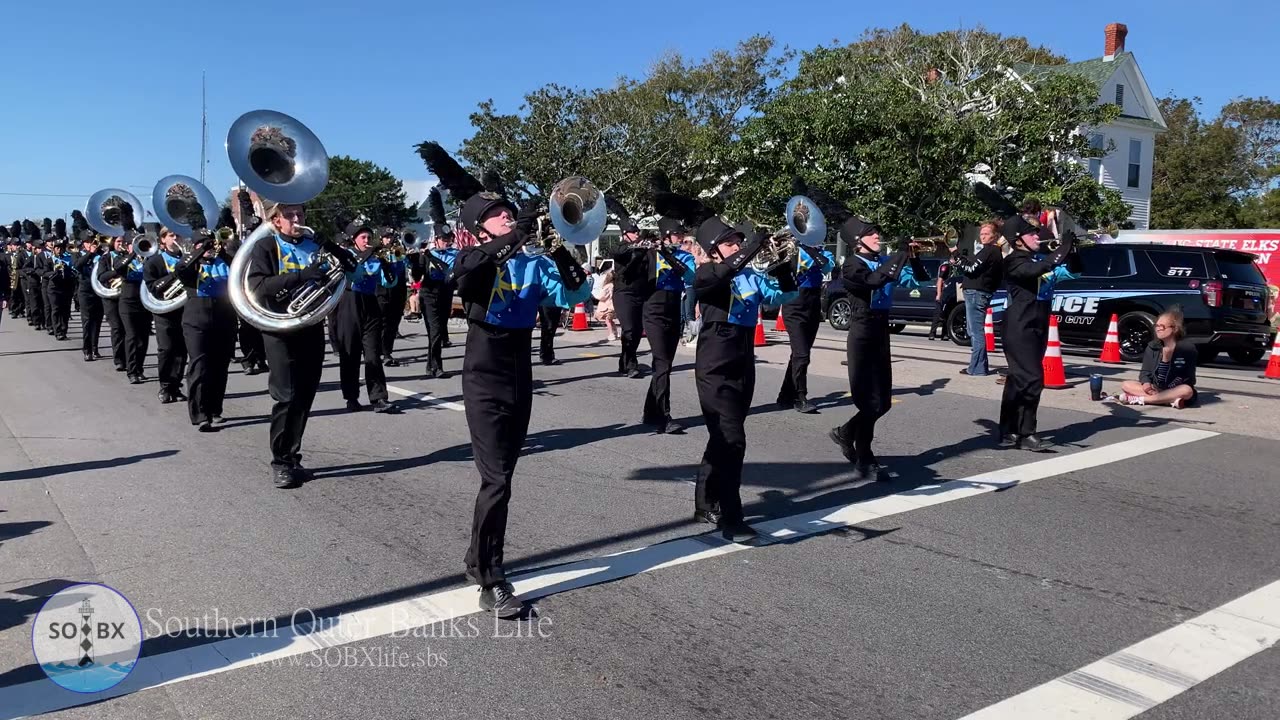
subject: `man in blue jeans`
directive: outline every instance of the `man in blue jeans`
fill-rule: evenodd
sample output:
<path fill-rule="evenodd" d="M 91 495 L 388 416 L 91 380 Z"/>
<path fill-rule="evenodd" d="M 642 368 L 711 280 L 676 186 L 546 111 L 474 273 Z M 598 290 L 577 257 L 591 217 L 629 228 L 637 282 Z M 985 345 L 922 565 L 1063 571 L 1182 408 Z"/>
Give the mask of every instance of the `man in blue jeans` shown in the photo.
<path fill-rule="evenodd" d="M 971 355 L 968 367 L 959 371 L 962 375 L 981 376 L 989 374 L 984 331 L 986 313 L 994 293 L 1002 283 L 1003 256 L 997 241 L 999 237 L 999 224 L 995 221 L 989 221 L 981 225 L 979 239 L 982 247 L 976 255 L 964 254 L 957 263 L 957 268 L 963 275 L 963 281 L 967 328 L 970 336 Z"/>

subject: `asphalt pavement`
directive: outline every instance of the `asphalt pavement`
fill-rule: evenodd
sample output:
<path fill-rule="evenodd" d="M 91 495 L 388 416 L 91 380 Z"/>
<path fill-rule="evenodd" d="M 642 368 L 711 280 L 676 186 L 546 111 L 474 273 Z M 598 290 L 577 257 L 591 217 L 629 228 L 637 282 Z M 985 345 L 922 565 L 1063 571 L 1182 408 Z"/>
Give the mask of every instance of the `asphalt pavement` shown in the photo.
<path fill-rule="evenodd" d="M 1209 402 L 1193 410 L 1115 408 L 1089 401 L 1080 383 L 1099 367 L 1086 354 L 1067 356 L 1071 389 L 1046 393 L 1039 420 L 1051 452 L 997 450 L 992 437 L 1000 388 L 989 379 L 959 376 L 966 350 L 923 338 L 916 327 L 894 338 L 895 406 L 879 425 L 875 447 L 893 475 L 884 483 L 860 482 L 825 433 L 850 416 L 841 335 L 824 328 L 815 352 L 810 391 L 822 413 L 804 416 L 773 404 L 787 356 L 784 334 L 772 331 L 760 357 L 744 477 L 746 512 L 766 535 L 752 546 L 728 544 L 691 519 L 694 476 L 706 439 L 694 390 L 691 348 L 681 347 L 673 380 L 673 415 L 690 427 L 684 435 L 657 436 L 639 423 L 646 382 L 616 375 L 617 347 L 599 330 L 558 336 L 559 366 L 535 366 L 534 415 L 514 483 L 506 561 L 532 613 L 516 623 L 482 614 L 461 574 L 477 480 L 458 382 L 464 335 L 456 324 L 443 380 L 425 380 L 422 325 L 406 323 L 395 353 L 404 365 L 386 369 L 399 414 L 347 413 L 330 355 L 302 450 L 316 478 L 295 491 L 275 490 L 268 475 L 266 376 L 230 375 L 225 427 L 211 436 L 194 432 L 183 406 L 158 404 L 154 354 L 143 386 L 130 386 L 107 362 L 83 363 L 77 339 L 60 343 L 5 316 L 0 334 L 0 719 L 50 712 L 61 718 L 445 718 L 789 717 L 824 718 L 1276 718 L 1280 702 L 1280 487 L 1276 470 L 1280 386 L 1228 362 L 1201 371 Z M 143 627 L 142 658 L 125 682 L 103 693 L 78 695 L 48 681 L 32 654 L 33 622 L 47 598 L 66 586 L 103 582 L 132 601 Z M 1106 368 L 1108 384 L 1137 372 L 1135 365 Z"/>

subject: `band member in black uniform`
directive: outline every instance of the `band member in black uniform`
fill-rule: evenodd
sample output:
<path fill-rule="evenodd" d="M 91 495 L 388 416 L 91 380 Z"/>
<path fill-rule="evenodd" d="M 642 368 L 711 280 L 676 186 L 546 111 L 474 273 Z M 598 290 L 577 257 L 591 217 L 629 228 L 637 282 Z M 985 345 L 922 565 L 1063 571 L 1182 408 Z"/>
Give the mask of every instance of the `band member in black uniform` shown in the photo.
<path fill-rule="evenodd" d="M 28 323 L 37 330 L 45 330 L 46 314 L 41 276 L 44 263 L 44 243 L 41 238 L 39 228 L 28 219 L 23 226 L 26 234 L 29 254 L 23 270 L 26 298 L 26 311 Z"/>
<path fill-rule="evenodd" d="M 408 277 L 406 260 L 396 231 L 388 229 L 382 232 L 380 242 L 383 249 L 379 252 L 391 260 L 381 262 L 381 271 L 389 275 L 395 284 L 389 286 L 378 282 L 375 290 L 382 317 L 382 331 L 381 349 L 383 354 L 382 363 L 390 367 L 398 367 L 400 363 L 393 355 L 395 341 L 399 335 L 399 329 L 404 313 L 408 290 Z"/>
<path fill-rule="evenodd" d="M 3 310 L 9 309 L 11 300 L 11 276 L 13 264 L 16 258 L 10 255 L 14 248 L 8 239 L 8 229 L 0 226 L 0 320 L 3 315 Z"/>
<path fill-rule="evenodd" d="M 15 319 L 21 316 L 25 316 L 25 291 L 22 284 L 22 276 L 20 270 L 25 258 L 28 254 L 21 240 L 20 234 L 21 228 L 19 223 L 15 222 L 11 228 L 4 229 L 9 241 L 9 280 L 5 288 L 8 295 L 10 317 Z"/>
<path fill-rule="evenodd" d="M 789 338 L 790 356 L 777 399 L 778 406 L 806 414 L 818 413 L 817 407 L 808 399 L 807 374 L 813 345 L 820 325 L 823 320 L 822 297 L 826 274 L 835 270 L 835 261 L 832 254 L 821 247 L 825 237 L 796 238 L 797 255 L 790 259 L 797 276 L 798 296 L 780 309 Z M 795 210 L 797 217 L 792 219 L 798 230 L 808 230 L 808 204 L 797 204 Z M 793 191 L 798 195 L 805 195 L 810 189 L 798 178 L 793 184 Z"/>
<path fill-rule="evenodd" d="M 892 375 L 889 322 L 893 290 L 896 285 L 913 288 L 930 279 L 928 273 L 912 249 L 901 250 L 886 259 L 881 258 L 880 228 L 873 223 L 851 215 L 841 224 L 840 235 L 852 248 L 841 269 L 851 308 L 846 352 L 851 396 L 857 412 L 847 423 L 832 430 L 830 436 L 861 475 L 879 480 L 888 478 L 871 448 L 877 421 L 892 407 Z"/>
<path fill-rule="evenodd" d="M 310 474 L 301 464 L 301 442 L 321 376 L 325 350 L 325 330 L 322 322 L 288 332 L 262 332 L 266 357 L 269 364 L 268 390 L 274 402 L 271 413 L 270 436 L 272 480 L 276 487 L 284 489 L 298 487 Z M 246 275 L 248 290 L 274 312 L 284 312 L 288 306 L 287 294 L 308 282 L 322 282 L 327 267 L 311 260 L 322 247 L 315 239 L 306 236 L 302 228 L 307 215 L 302 205 L 280 205 L 267 202 L 264 206 L 265 220 L 273 225 L 275 233 L 251 248 Z M 355 270 L 354 259 L 347 250 L 327 244 L 327 248 L 342 261 L 348 272 Z"/>
<path fill-rule="evenodd" d="M 96 236 L 87 226 L 80 226 L 81 216 L 77 215 L 73 223 L 73 232 L 81 244 L 82 251 L 74 263 L 78 281 L 77 292 L 79 299 L 82 328 L 82 353 L 86 362 L 100 359 L 99 342 L 101 325 L 104 317 L 103 299 L 95 293 L 92 283 L 95 262 L 106 255 L 107 243 L 99 243 Z"/>
<path fill-rule="evenodd" d="M 1032 225 L 1019 216 L 1015 215 L 1005 219 L 1001 232 L 1014 250 L 1004 259 L 1003 269 L 1008 295 L 1003 331 L 1004 350 L 1009 369 L 1003 392 L 1000 417 L 1000 446 L 1021 448 L 1036 451 L 1043 447 L 1036 435 L 1038 406 L 1044 385 L 1043 360 L 1047 343 L 1048 321 L 1054 288 L 1061 280 L 1073 278 L 1080 269 L 1078 255 L 1072 253 L 1075 236 L 1070 232 L 1065 234 L 1059 247 L 1045 259 L 1039 253 L 1041 240 L 1050 239 L 1050 231 Z"/>
<path fill-rule="evenodd" d="M 201 432 L 212 432 L 225 421 L 222 416 L 229 365 L 233 356 L 237 316 L 229 298 L 228 278 L 234 245 L 237 241 L 230 219 L 225 214 L 214 237 L 195 236 L 198 258 L 181 269 L 178 276 L 187 291 L 187 300 L 183 308 L 182 327 L 184 342 L 189 354 L 189 363 L 186 376 L 189 420 Z"/>
<path fill-rule="evenodd" d="M 182 384 L 186 369 L 187 351 L 183 333 L 183 320 L 184 306 L 170 312 L 155 314 L 154 319 L 157 341 L 157 354 L 159 387 L 158 396 L 162 403 L 166 404 L 189 399 L 182 392 Z M 144 280 L 153 295 L 161 296 L 156 283 L 174 273 L 183 258 L 183 252 L 176 233 L 168 228 L 161 228 L 160 233 L 161 250 L 153 255 L 144 262 Z"/>
<path fill-rule="evenodd" d="M 68 250 L 66 240 L 58 239 L 50 255 L 50 265 L 44 281 L 49 289 L 48 296 L 50 303 L 54 335 L 57 340 L 66 340 L 71 311 L 72 300 L 78 280 L 74 266 L 74 258 Z"/>
<path fill-rule="evenodd" d="M 53 285 L 51 273 L 55 265 L 54 258 L 57 253 L 56 243 L 57 239 L 53 234 L 52 221 L 48 218 L 43 218 L 41 236 L 44 242 L 44 260 L 40 274 L 40 282 L 44 312 L 44 328 L 47 334 L 56 337 L 56 330 L 54 316 L 55 305 L 53 297 Z"/>
<path fill-rule="evenodd" d="M 127 356 L 124 325 L 119 311 L 119 297 L 111 298 L 102 298 L 103 313 L 108 325 L 114 367 L 117 372 L 127 372 Z M 132 253 L 132 241 L 127 236 L 111 238 L 99 235 L 98 242 L 108 242 L 113 249 L 106 253 L 96 265 L 100 284 L 109 287 L 113 276 L 112 269 Z M 122 286 L 124 280 L 119 280 Z"/>
<path fill-rule="evenodd" d="M 726 539 L 734 542 L 752 539 L 758 533 L 745 522 L 740 487 L 746 449 L 745 420 L 751 406 L 755 382 L 754 335 L 761 304 L 781 305 L 795 297 L 797 287 L 789 264 L 782 262 L 768 269 L 768 274 L 760 274 L 749 265 L 768 239 L 763 233 L 754 233 L 750 239 L 715 216 L 702 220 L 696 233 L 697 244 L 707 259 L 695 270 L 694 289 L 701 307 L 702 324 L 695 358 L 695 377 L 701 409 L 709 435 L 697 477 L 694 519 L 715 524 Z M 672 212 L 661 192 L 654 199 L 660 213 L 690 219 L 690 210 Z M 684 198 L 689 208 L 698 208 L 698 202 Z M 706 213 L 693 210 L 693 219 Z"/>
<path fill-rule="evenodd" d="M 148 350 L 152 319 L 151 314 L 141 303 L 141 284 L 144 279 L 143 259 L 139 256 L 140 246 L 153 244 L 153 239 L 137 234 L 132 207 L 126 202 L 119 209 L 121 226 L 125 229 L 127 235 L 132 234 L 133 251 L 116 260 L 114 265 L 100 277 L 106 283 L 118 278 L 122 280 L 119 298 L 119 314 L 124 333 L 124 341 L 126 357 L 126 372 L 131 385 L 145 382 L 144 363 Z"/>
<path fill-rule="evenodd" d="M 503 570 L 503 555 L 512 477 L 527 434 L 532 405 L 531 338 L 539 304 L 554 304 L 567 310 L 590 295 L 585 272 L 564 246 L 544 255 L 531 255 L 518 251 L 533 235 L 538 212 L 526 209 L 514 223 L 515 207 L 499 194 L 483 190 L 483 186 L 457 164 L 437 143 L 427 141 L 417 147 L 425 163 L 457 202 L 462 202 L 461 222 L 480 242 L 459 252 L 453 273 L 470 321 L 461 383 L 473 456 L 482 481 L 474 511 L 471 542 L 465 560 L 467 576 L 481 587 L 480 606 L 502 618 L 520 617 L 524 608 Z"/>
<path fill-rule="evenodd" d="M 652 269 L 652 290 L 643 306 L 643 327 L 650 346 L 653 372 L 643 408 L 643 423 L 654 427 L 658 434 L 683 433 L 683 426 L 671 419 L 670 406 L 670 374 L 681 332 L 681 304 L 684 291 L 694 280 L 696 264 L 692 254 L 676 249 L 687 231 L 678 219 L 662 218 L 659 222 L 658 237 L 654 239 L 654 249 L 650 250 L 645 264 Z"/>
<path fill-rule="evenodd" d="M 643 316 L 644 302 L 652 291 L 652 273 L 649 266 L 649 251 L 639 244 L 640 234 L 638 226 L 628 217 L 617 217 L 622 229 L 623 246 L 614 253 L 614 300 L 615 312 L 621 328 L 621 349 L 618 372 L 630 378 L 639 378 L 643 376 L 638 360 L 637 353 L 643 330 Z"/>
<path fill-rule="evenodd" d="M 346 230 L 361 260 L 336 308 L 329 318 L 329 336 L 339 358 L 341 389 L 349 411 L 361 411 L 359 383 L 362 355 L 366 388 L 370 403 L 375 412 L 389 412 L 395 408 L 389 401 L 381 349 L 384 338 L 384 310 L 376 290 L 396 282 L 394 270 L 373 253 L 372 229 L 366 225 L 354 225 Z"/>
<path fill-rule="evenodd" d="M 255 375 L 268 371 L 261 331 L 249 323 L 237 318 L 238 328 L 236 332 L 241 356 L 240 365 L 245 375 Z M 234 216 L 239 226 L 239 239 L 245 238 L 262 222 L 254 213 L 250 192 L 242 188 L 237 193 L 237 200 L 234 209 Z"/>
<path fill-rule="evenodd" d="M 426 363 L 426 375 L 431 378 L 445 378 L 442 361 L 442 350 L 448 339 L 448 320 L 451 313 L 455 288 L 448 278 L 458 253 L 453 247 L 455 234 L 451 226 L 445 222 L 445 214 L 442 198 L 438 189 L 432 188 L 428 199 L 430 216 L 433 223 L 434 248 L 424 248 L 421 252 L 411 255 L 413 277 L 420 282 L 419 305 L 429 334 L 428 357 Z"/>

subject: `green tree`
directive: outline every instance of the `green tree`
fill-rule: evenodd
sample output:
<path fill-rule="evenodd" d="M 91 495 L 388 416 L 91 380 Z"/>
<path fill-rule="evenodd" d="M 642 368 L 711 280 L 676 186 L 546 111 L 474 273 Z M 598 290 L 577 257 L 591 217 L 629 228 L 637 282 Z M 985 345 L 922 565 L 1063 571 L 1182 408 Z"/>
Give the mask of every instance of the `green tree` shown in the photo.
<path fill-rule="evenodd" d="M 329 181 L 323 192 L 306 204 L 309 225 L 318 231 L 332 236 L 346 229 L 338 226 L 340 220 L 348 221 L 363 217 L 374 228 L 390 227 L 395 228 L 413 220 L 417 213 L 416 208 L 410 207 L 401 182 L 388 170 L 371 162 L 344 156 L 336 156 L 329 159 Z"/>
<path fill-rule="evenodd" d="M 1115 109 L 1096 104 L 1098 89 L 1079 76 L 1026 69 L 1016 74 L 1011 66 L 1028 58 L 1056 63 L 1062 60 L 1019 39 L 1005 38 L 981 29 L 924 34 L 904 25 L 892 30 L 871 30 L 858 42 L 842 47 L 820 47 L 801 55 L 798 72 L 748 121 L 736 151 L 742 174 L 735 184 L 731 210 L 775 226 L 794 174 L 800 176 L 847 203 L 852 210 L 877 220 L 893 236 L 933 235 L 980 219 L 989 213 L 969 193 L 965 174 L 981 164 L 989 167 L 994 181 L 1015 187 L 1021 195 L 1064 205 L 1075 217 L 1102 223 L 1129 215 L 1118 194 L 1100 187 L 1073 158 L 1097 155 L 1077 129 L 1100 124 L 1114 117 Z"/>

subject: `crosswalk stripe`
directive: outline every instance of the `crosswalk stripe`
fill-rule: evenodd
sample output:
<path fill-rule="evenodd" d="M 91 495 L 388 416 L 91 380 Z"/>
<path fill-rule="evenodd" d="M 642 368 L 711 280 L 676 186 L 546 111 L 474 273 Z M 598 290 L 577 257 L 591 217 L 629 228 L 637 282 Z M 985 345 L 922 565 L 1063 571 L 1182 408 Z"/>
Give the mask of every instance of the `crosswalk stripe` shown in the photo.
<path fill-rule="evenodd" d="M 465 411 L 465 406 L 461 403 L 441 400 L 431 395 L 413 391 L 388 384 L 387 387 L 388 392 L 417 401 L 460 412 Z"/>
<path fill-rule="evenodd" d="M 1109 445 L 946 482 L 922 486 L 891 495 L 756 523 L 761 539 L 750 545 L 731 543 L 708 534 L 686 537 L 609 555 L 526 572 L 511 578 L 517 594 L 527 601 L 658 570 L 828 532 L 885 517 L 1005 489 L 1037 480 L 1105 465 L 1216 436 L 1216 432 L 1179 428 Z M 313 652 L 448 621 L 480 612 L 477 588 L 468 586 L 424 595 L 311 622 L 304 610 L 294 615 L 308 620 L 278 627 L 270 632 L 237 637 L 142 658 L 127 679 L 108 691 L 84 697 L 62 690 L 46 679 L 0 688 L 0 720 L 50 712 L 157 687 Z"/>

